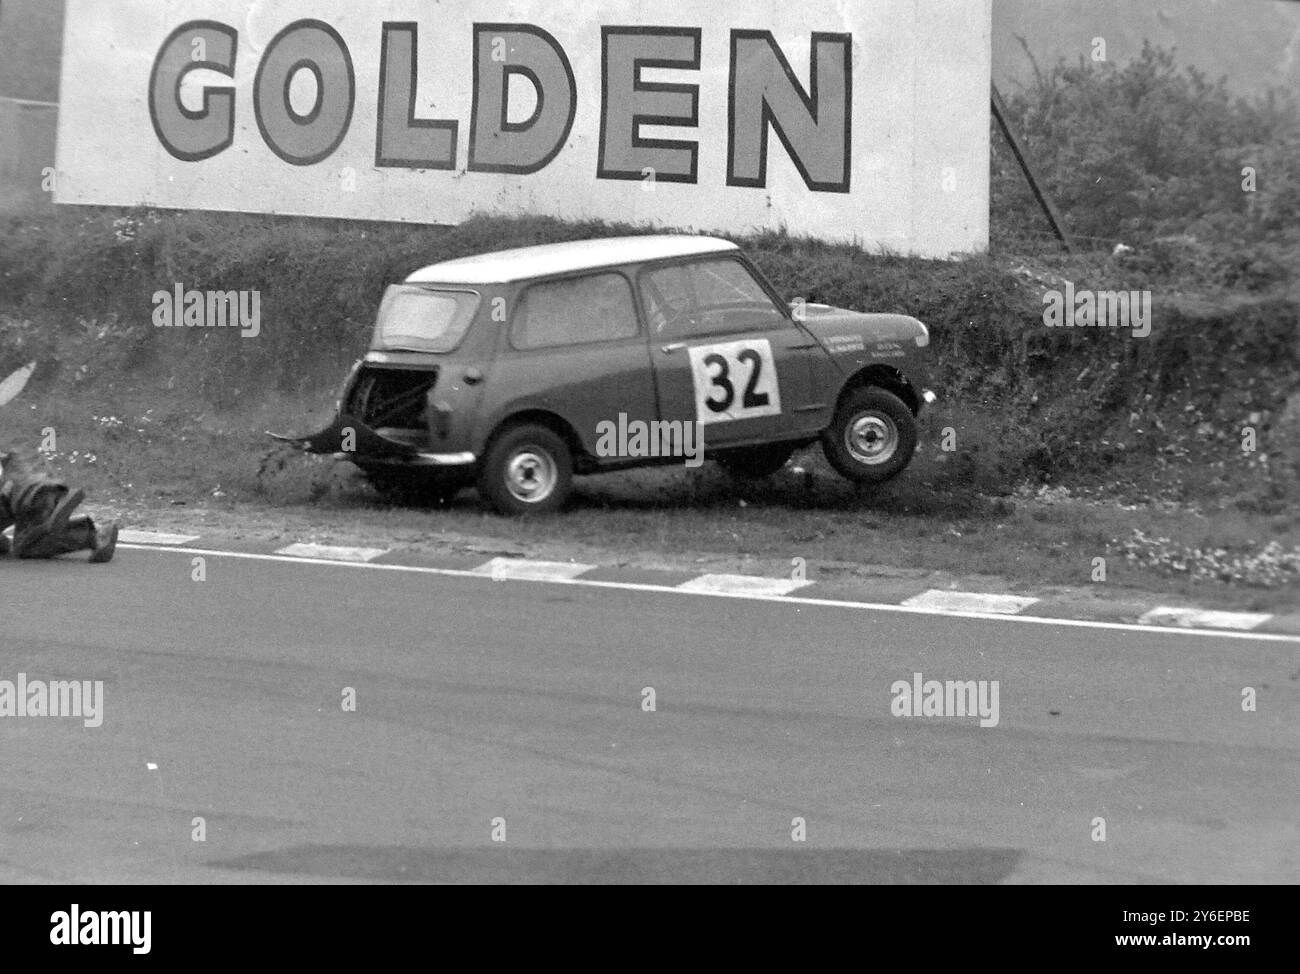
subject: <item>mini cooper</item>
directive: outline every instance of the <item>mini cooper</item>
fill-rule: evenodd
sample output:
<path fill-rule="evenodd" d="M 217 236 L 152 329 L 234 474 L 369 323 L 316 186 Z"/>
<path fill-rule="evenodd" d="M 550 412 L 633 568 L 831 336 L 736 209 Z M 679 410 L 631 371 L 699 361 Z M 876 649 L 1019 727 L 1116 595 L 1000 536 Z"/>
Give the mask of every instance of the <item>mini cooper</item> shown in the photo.
<path fill-rule="evenodd" d="M 331 454 L 357 465 L 381 492 L 445 499 L 471 484 L 498 510 L 509 515 L 554 511 L 563 505 L 575 476 L 656 464 L 715 461 L 738 478 L 774 475 L 798 449 L 818 442 L 835 471 L 857 483 L 881 483 L 905 469 L 917 446 L 916 416 L 935 396 L 924 387 L 928 329 L 915 318 L 893 314 L 865 314 L 797 300 L 787 305 L 755 265 L 730 241 L 695 235 L 651 235 L 569 242 L 503 251 L 433 264 L 386 289 L 367 354 L 351 368 L 329 427 L 310 437 L 273 436 L 309 452 Z"/>

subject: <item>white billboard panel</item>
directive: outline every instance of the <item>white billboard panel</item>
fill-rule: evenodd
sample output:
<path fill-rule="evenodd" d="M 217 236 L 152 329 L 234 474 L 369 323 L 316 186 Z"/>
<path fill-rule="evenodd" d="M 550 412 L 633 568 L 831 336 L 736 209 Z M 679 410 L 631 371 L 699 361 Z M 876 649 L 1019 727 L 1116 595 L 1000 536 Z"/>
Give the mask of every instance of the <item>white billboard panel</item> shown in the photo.
<path fill-rule="evenodd" d="M 986 248 L 988 225 L 990 0 L 808 0 L 730 5 L 690 0 L 608 0 L 575 7 L 538 0 L 368 0 L 69 0 L 60 109 L 57 198 L 61 202 L 228 210 L 451 224 L 477 213 L 592 218 L 738 233 L 770 228 L 933 256 Z"/>

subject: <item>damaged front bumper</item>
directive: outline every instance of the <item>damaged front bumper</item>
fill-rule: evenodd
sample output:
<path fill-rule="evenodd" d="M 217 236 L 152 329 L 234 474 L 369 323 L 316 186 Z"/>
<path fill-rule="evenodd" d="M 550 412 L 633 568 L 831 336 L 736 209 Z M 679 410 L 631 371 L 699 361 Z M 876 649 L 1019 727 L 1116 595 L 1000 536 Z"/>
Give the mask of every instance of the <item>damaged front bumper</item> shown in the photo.
<path fill-rule="evenodd" d="M 384 465 L 422 467 L 463 467 L 473 465 L 478 458 L 471 452 L 451 453 L 437 453 L 425 451 L 412 444 L 383 435 L 352 416 L 341 414 L 324 430 L 309 436 L 299 437 L 267 431 L 272 438 L 307 453 L 332 455 L 335 459 L 351 461 L 360 465 Z"/>

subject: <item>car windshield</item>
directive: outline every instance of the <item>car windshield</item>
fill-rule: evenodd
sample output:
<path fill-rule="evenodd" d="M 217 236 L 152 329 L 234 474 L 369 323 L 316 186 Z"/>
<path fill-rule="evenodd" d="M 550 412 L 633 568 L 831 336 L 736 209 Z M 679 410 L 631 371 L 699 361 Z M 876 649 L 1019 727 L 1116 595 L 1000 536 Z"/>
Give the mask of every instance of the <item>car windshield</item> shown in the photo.
<path fill-rule="evenodd" d="M 407 285 L 394 285 L 387 289 L 379 313 L 377 326 L 372 347 L 377 350 L 446 353 L 455 349 L 468 329 L 479 304 L 478 294 L 466 291 L 440 290 Z"/>

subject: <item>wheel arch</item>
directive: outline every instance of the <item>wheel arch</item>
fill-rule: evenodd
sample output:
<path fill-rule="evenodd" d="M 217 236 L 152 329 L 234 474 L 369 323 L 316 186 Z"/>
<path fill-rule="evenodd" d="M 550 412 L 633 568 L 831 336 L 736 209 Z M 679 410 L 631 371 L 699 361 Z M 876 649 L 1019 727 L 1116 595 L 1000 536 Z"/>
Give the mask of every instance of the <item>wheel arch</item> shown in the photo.
<path fill-rule="evenodd" d="M 587 452 L 572 425 L 558 414 L 548 410 L 534 407 L 520 410 L 506 415 L 494 425 L 484 442 L 480 457 L 486 457 L 497 440 L 508 431 L 523 425 L 539 425 L 549 429 L 561 438 L 569 448 L 574 466 L 585 465 Z"/>
<path fill-rule="evenodd" d="M 915 417 L 919 414 L 922 402 L 921 395 L 902 372 L 896 368 L 882 363 L 874 363 L 863 368 L 852 374 L 841 389 L 837 402 L 837 407 L 852 392 L 862 388 L 877 387 L 892 393 L 904 402 Z"/>

